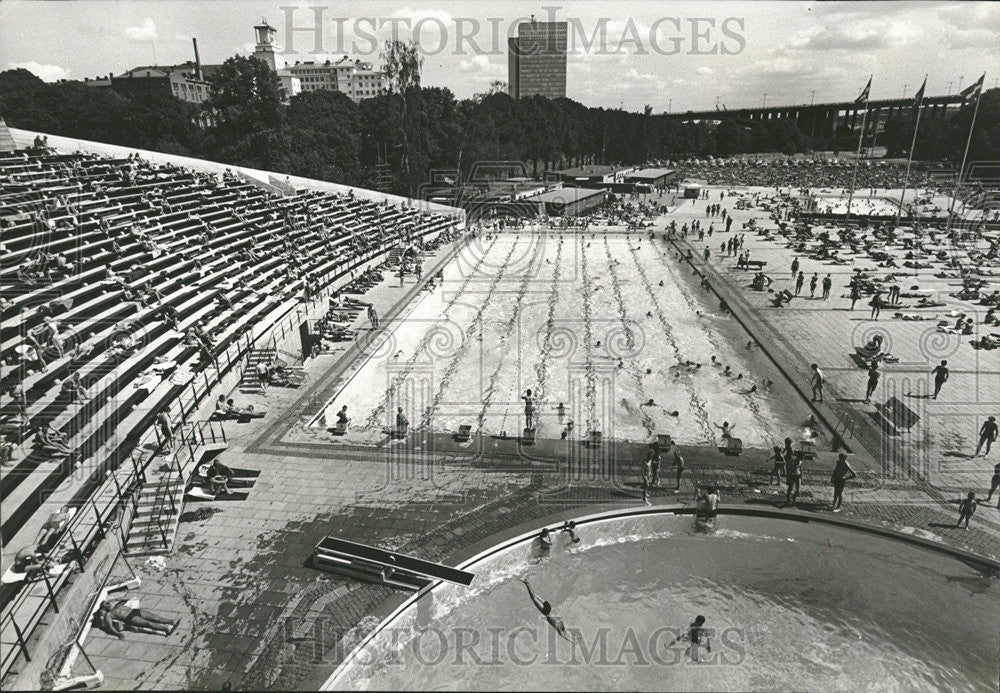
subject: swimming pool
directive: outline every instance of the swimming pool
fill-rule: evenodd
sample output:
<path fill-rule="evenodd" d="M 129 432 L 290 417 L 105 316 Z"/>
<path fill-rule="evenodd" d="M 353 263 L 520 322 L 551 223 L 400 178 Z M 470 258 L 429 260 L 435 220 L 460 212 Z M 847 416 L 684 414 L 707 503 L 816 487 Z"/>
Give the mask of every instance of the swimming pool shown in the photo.
<path fill-rule="evenodd" d="M 478 575 L 470 589 L 443 584 L 404 609 L 346 661 L 328 685 L 336 689 L 501 690 L 583 690 L 608 688 L 646 690 L 980 690 L 996 688 L 1000 636 L 1000 589 L 996 581 L 951 556 L 895 540 L 832 525 L 750 517 L 722 516 L 714 534 L 696 530 L 691 518 L 666 514 L 613 519 L 581 525 L 578 545 L 562 533 L 547 553 L 533 540 L 521 542 L 476 562 L 470 569 Z M 667 646 L 700 613 L 713 634 L 711 654 L 703 650 L 696 664 L 683 643 Z M 581 640 L 575 645 L 559 638 L 532 604 L 519 578 L 526 578 Z"/>
<path fill-rule="evenodd" d="M 338 410 L 346 405 L 353 418 L 350 432 L 342 439 L 355 444 L 383 441 L 385 428 L 393 427 L 399 406 L 414 429 L 452 433 L 465 423 L 474 433 L 519 435 L 524 422 L 522 394 L 533 389 L 537 438 L 586 437 L 591 430 L 601 431 L 605 439 L 647 441 L 664 432 L 681 444 L 721 444 L 720 423 L 731 422 L 746 447 L 770 447 L 801 427 L 806 417 L 798 399 L 763 352 L 747 348 L 748 336 L 733 318 L 717 314 L 718 301 L 691 280 L 691 269 L 674 258 L 676 251 L 660 239 L 650 242 L 648 235 L 596 232 L 563 234 L 547 231 L 526 231 L 481 238 L 464 248 L 443 270 L 443 284 L 417 298 L 404 317 L 379 334 L 379 345 L 334 394 L 312 425 L 333 427 Z M 778 383 L 764 387 L 764 379 Z"/>

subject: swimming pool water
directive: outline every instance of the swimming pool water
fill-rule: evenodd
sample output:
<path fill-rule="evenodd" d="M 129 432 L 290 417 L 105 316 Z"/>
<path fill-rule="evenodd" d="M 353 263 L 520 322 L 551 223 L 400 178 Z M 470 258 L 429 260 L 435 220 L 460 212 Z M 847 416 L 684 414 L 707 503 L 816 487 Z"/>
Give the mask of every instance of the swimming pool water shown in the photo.
<path fill-rule="evenodd" d="M 519 435 L 524 424 L 522 395 L 530 387 L 534 392 L 538 438 L 560 438 L 568 421 L 574 421 L 573 437 L 586 437 L 588 430 L 600 430 L 606 439 L 647 441 L 664 432 L 683 444 L 721 443 L 720 423 L 728 420 L 747 447 L 769 447 L 799 430 L 806 417 L 797 399 L 780 384 L 765 393 L 762 379 L 780 380 L 776 368 L 757 350 L 746 349 L 747 335 L 733 318 L 718 315 L 709 293 L 690 281 L 690 269 L 674 258 L 675 251 L 660 239 L 653 243 L 647 235 L 615 233 L 564 234 L 526 231 L 476 240 L 443 269 L 445 284 L 417 300 L 404 318 L 380 336 L 381 344 L 332 398 L 315 424 L 333 426 L 339 409 L 346 404 L 352 416 L 349 442 L 380 441 L 401 406 L 413 429 L 452 432 L 465 423 L 476 433 Z M 565 416 L 559 416 L 558 403 L 564 403 Z"/>
<path fill-rule="evenodd" d="M 467 568 L 478 575 L 470 589 L 443 584 L 402 613 L 345 664 L 334 684 L 336 688 L 446 690 L 584 690 L 612 688 L 642 690 L 795 690 L 838 691 L 995 690 L 1000 646 L 1000 591 L 997 581 L 946 555 L 890 539 L 823 524 L 724 516 L 715 534 L 695 530 L 691 518 L 657 515 L 605 521 L 580 527 L 581 543 L 572 546 L 562 534 L 548 553 L 539 552 L 536 541 L 519 544 Z M 694 663 L 684 644 L 666 645 L 700 613 L 713 633 L 713 653 L 701 652 L 702 663 Z M 576 646 L 559 638 L 532 604 L 519 578 L 526 578 L 581 640 Z"/>

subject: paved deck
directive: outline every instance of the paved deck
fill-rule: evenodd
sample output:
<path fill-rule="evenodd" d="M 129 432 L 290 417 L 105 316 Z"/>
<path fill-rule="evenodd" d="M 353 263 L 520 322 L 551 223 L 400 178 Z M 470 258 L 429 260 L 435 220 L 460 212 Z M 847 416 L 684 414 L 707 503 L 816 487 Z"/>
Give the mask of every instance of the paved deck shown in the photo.
<path fill-rule="evenodd" d="M 120 641 L 94 629 L 86 641 L 87 654 L 106 676 L 106 688 L 217 689 L 227 681 L 235 688 L 314 688 L 324 681 L 351 646 L 378 621 L 372 614 L 395 594 L 389 589 L 339 578 L 310 568 L 306 563 L 315 543 L 330 534 L 439 561 L 511 527 L 562 514 L 567 517 L 594 509 L 642 503 L 635 447 L 611 445 L 568 458 L 560 454 L 567 441 L 541 441 L 526 456 L 513 440 L 458 446 L 441 436 L 418 436 L 403 443 L 363 449 L 302 435 L 303 427 L 356 365 L 364 343 L 342 353 L 322 356 L 307 364 L 308 382 L 299 390 L 272 389 L 265 395 L 240 398 L 269 412 L 265 419 L 227 426 L 231 446 L 222 459 L 233 465 L 262 470 L 248 500 L 186 505 L 176 547 L 162 572 L 139 561 L 142 606 L 180 617 L 180 628 L 168 638 L 132 634 Z M 977 362 L 961 344 L 949 356 L 955 375 L 938 403 L 921 400 L 923 415 L 943 419 L 948 435 L 934 433 L 921 449 L 934 464 L 934 474 L 915 474 L 915 464 L 889 474 L 876 464 L 850 485 L 842 516 L 923 536 L 985 555 L 1000 557 L 1000 511 L 981 505 L 969 531 L 953 530 L 959 493 L 969 488 L 986 491 L 993 460 L 968 460 L 971 427 L 991 406 L 1000 388 L 987 389 L 998 368 Z M 714 270 L 731 291 L 746 295 L 747 308 L 731 303 L 751 331 L 769 327 L 800 355 L 819 361 L 829 375 L 831 399 L 854 399 L 862 383 L 845 355 L 850 334 L 865 335 L 868 324 L 844 309 L 843 300 L 812 301 L 790 313 L 767 310 L 744 287 L 750 276 L 731 271 L 723 261 Z M 676 494 L 667 458 L 661 473 L 664 486 L 653 489 L 653 504 L 692 503 L 694 482 L 720 484 L 725 502 L 780 505 L 785 488 L 767 485 L 769 466 L 763 450 L 729 458 L 714 448 L 684 448 L 687 470 Z M 832 451 L 807 466 L 798 507 L 808 512 L 828 513 Z M 368 294 L 388 327 L 403 314 L 417 287 L 409 281 L 402 290 L 391 276 Z M 908 337 L 894 342 L 894 350 L 914 362 L 885 377 L 903 391 L 926 387 L 926 354 L 904 352 Z M 786 250 L 747 237 L 754 257 L 767 256 L 782 269 L 791 262 Z M 801 377 L 803 364 L 791 356 L 781 366 L 791 379 Z M 669 216 L 704 218 L 704 200 Z M 901 323 L 890 328 L 908 331 L 923 326 Z M 866 408 L 842 401 L 862 416 Z M 841 275 L 833 294 L 843 293 Z M 435 260 L 447 262 L 447 248 Z"/>

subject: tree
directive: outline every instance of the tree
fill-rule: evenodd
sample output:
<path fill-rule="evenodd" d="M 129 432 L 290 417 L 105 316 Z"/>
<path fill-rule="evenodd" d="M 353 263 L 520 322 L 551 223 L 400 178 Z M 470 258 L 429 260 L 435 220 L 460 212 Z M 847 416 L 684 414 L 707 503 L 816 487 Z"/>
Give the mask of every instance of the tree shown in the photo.
<path fill-rule="evenodd" d="M 262 61 L 237 55 L 225 61 L 213 79 L 212 94 L 205 106 L 211 114 L 214 122 L 213 132 L 222 145 L 231 144 L 262 129 L 281 126 L 284 115 L 284 93 L 278 76 Z"/>
<path fill-rule="evenodd" d="M 398 122 L 402 140 L 402 156 L 400 164 L 408 184 L 408 192 L 412 195 L 414 191 L 414 179 L 411 159 L 414 153 L 411 148 L 411 133 L 414 119 L 419 118 L 424 114 L 414 111 L 423 105 L 419 103 L 420 89 L 420 76 L 423 60 L 415 43 L 392 39 L 385 42 L 380 58 L 382 62 L 382 71 L 386 78 L 388 96 L 395 118 Z"/>
<path fill-rule="evenodd" d="M 423 58 L 419 53 L 418 48 L 414 42 L 405 42 L 398 39 L 392 39 L 385 42 L 380 57 L 382 64 L 382 71 L 385 76 L 389 93 L 405 93 L 412 88 L 419 88 Z"/>

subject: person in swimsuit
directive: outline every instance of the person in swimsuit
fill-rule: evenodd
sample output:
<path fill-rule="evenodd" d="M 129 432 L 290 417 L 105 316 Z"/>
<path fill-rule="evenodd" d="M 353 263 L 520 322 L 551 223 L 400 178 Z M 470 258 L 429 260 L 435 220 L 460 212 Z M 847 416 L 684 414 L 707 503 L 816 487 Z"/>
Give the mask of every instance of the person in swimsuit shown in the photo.
<path fill-rule="evenodd" d="M 703 642 L 707 651 L 711 653 L 711 641 L 707 630 L 704 626 L 706 619 L 703 615 L 698 615 L 694 621 L 689 626 L 687 632 L 680 635 L 667 645 L 667 648 L 682 640 L 687 640 L 690 644 L 686 651 L 691 653 L 693 661 L 701 661 L 697 651 Z"/>
<path fill-rule="evenodd" d="M 681 478 L 685 468 L 684 464 L 684 460 L 679 451 L 675 449 L 674 454 L 676 482 L 676 488 L 675 492 L 679 491 L 681 487 Z"/>
<path fill-rule="evenodd" d="M 138 600 L 118 599 L 103 602 L 96 613 L 98 624 L 109 633 L 115 635 L 120 639 L 125 639 L 124 631 L 131 628 L 140 632 L 150 631 L 165 636 L 173 632 L 180 619 L 168 619 L 148 610 L 140 609 Z"/>
<path fill-rule="evenodd" d="M 49 559 L 40 551 L 40 547 L 36 545 L 29 545 L 16 552 L 12 567 L 15 573 L 23 574 L 28 578 L 32 577 L 42 570 L 48 567 L 49 563 Z"/>
<path fill-rule="evenodd" d="M 1000 462 L 994 466 L 994 471 L 991 480 L 991 487 L 988 495 L 986 499 L 986 503 L 990 501 L 994 492 L 1000 487 Z M 1000 496 L 998 496 L 998 503 L 997 507 L 1000 508 Z"/>
<path fill-rule="evenodd" d="M 989 416 L 987 420 L 983 424 L 980 430 L 980 435 L 978 445 L 973 456 L 979 456 L 980 450 L 985 446 L 985 452 L 983 456 L 989 455 L 992 443 L 996 441 L 998 437 L 998 427 L 995 416 Z"/>
<path fill-rule="evenodd" d="M 534 404 L 533 399 L 532 390 L 528 389 L 522 398 L 525 403 L 524 411 L 525 419 L 525 428 L 530 430 L 534 428 L 533 423 Z"/>
<path fill-rule="evenodd" d="M 531 599 L 534 605 L 561 637 L 571 642 L 575 642 L 577 638 L 575 635 L 568 632 L 562 619 L 552 614 L 551 606 L 548 601 L 543 600 L 535 593 L 527 579 L 519 578 L 525 584 Z"/>
<path fill-rule="evenodd" d="M 853 479 L 858 476 L 847 460 L 847 453 L 840 452 L 836 464 L 831 476 L 831 483 L 834 489 L 833 508 L 833 512 L 839 512 L 841 508 L 843 500 L 843 493 L 846 483 L 849 479 Z"/>
<path fill-rule="evenodd" d="M 538 538 L 538 541 L 540 549 L 543 553 L 547 553 L 553 544 L 549 528 L 543 528 Z"/>
<path fill-rule="evenodd" d="M 697 517 L 703 518 L 706 521 L 711 521 L 716 518 L 718 511 L 718 506 L 721 499 L 718 488 L 714 486 L 709 488 L 707 493 L 703 494 L 699 494 L 699 488 L 696 483 L 695 489 L 697 501 L 701 504 L 698 509 Z"/>
<path fill-rule="evenodd" d="M 579 543 L 580 539 L 577 535 L 575 529 L 576 529 L 576 525 L 575 521 L 565 521 L 563 525 L 560 530 L 563 533 L 568 533 L 570 537 L 572 543 Z"/>
<path fill-rule="evenodd" d="M 787 489 L 785 506 L 793 504 L 799 494 L 802 469 L 801 470 L 803 456 L 801 452 L 796 452 L 791 457 L 786 459 L 786 479 Z"/>
<path fill-rule="evenodd" d="M 773 446 L 774 454 L 771 459 L 773 463 L 773 467 L 769 476 L 769 484 L 773 483 L 776 476 L 779 484 L 785 469 L 785 459 L 783 455 L 782 448 L 779 446 Z"/>

